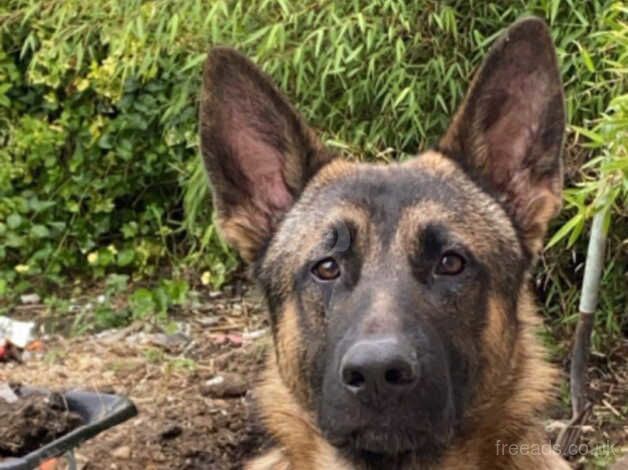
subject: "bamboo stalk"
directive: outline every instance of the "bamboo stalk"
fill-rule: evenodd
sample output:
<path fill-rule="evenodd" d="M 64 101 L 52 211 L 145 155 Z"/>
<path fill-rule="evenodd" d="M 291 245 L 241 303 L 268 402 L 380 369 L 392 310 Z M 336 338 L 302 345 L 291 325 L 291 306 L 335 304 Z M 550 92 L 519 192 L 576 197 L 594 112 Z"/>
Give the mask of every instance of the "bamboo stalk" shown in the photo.
<path fill-rule="evenodd" d="M 572 401 L 572 420 L 560 434 L 556 442 L 557 446 L 563 455 L 569 454 L 570 450 L 578 440 L 581 433 L 581 427 L 587 419 L 592 405 L 587 402 L 586 379 L 592 331 L 594 326 L 595 312 L 597 308 L 600 283 L 603 267 L 607 234 L 604 229 L 604 223 L 605 211 L 597 211 L 593 219 L 590 238 L 588 244 L 584 275 L 579 306 L 580 315 L 576 329 L 570 371 L 570 389 Z"/>
<path fill-rule="evenodd" d="M 606 240 L 606 234 L 603 226 L 604 222 L 605 211 L 599 211 L 594 215 L 588 247 L 579 308 L 580 314 L 575 336 L 570 373 L 570 385 L 572 400 L 572 411 L 574 416 L 578 415 L 585 407 L 586 397 L 585 383 L 587 366 L 589 357 L 591 336 L 594 324 L 594 315 L 597 308 L 600 283 L 603 268 Z"/>

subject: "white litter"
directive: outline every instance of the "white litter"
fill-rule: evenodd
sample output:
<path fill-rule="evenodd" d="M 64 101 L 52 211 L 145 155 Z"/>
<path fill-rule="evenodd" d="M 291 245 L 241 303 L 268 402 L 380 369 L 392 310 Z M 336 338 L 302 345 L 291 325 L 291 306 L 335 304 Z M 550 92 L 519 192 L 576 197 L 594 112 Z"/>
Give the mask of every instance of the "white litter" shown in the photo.
<path fill-rule="evenodd" d="M 24 304 L 38 304 L 42 301 L 41 300 L 38 294 L 34 293 L 30 293 L 32 294 L 25 294 L 20 296 L 21 303 Z"/>
<path fill-rule="evenodd" d="M 26 347 L 34 338 L 35 322 L 28 322 L 13 320 L 4 316 L 0 316 L 0 341 L 5 340 L 9 341 L 12 344 L 22 349 Z"/>
<path fill-rule="evenodd" d="M 0 399 L 1 399 L 9 403 L 12 403 L 18 400 L 18 397 L 8 383 L 4 382 L 0 382 Z"/>

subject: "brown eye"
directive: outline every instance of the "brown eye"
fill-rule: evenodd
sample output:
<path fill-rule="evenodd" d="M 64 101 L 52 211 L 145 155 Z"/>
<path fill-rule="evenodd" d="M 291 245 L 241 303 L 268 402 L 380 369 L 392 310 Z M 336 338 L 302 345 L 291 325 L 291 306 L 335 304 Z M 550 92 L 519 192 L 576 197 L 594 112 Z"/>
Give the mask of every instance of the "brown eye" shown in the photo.
<path fill-rule="evenodd" d="M 436 268 L 436 274 L 443 275 L 455 275 L 460 274 L 464 270 L 465 264 L 465 259 L 461 256 L 455 253 L 445 253 L 441 258 Z"/>
<path fill-rule="evenodd" d="M 340 268 L 337 262 L 332 258 L 325 258 L 317 263 L 312 269 L 312 273 L 317 279 L 325 281 L 333 280 L 339 277 L 340 273 Z"/>

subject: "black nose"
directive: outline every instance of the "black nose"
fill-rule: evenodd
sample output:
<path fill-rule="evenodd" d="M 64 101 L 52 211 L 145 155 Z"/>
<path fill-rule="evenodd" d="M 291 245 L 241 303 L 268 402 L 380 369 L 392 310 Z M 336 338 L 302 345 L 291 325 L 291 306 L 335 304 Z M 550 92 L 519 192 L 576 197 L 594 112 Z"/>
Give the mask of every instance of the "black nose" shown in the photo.
<path fill-rule="evenodd" d="M 412 388 L 418 379 L 418 363 L 414 351 L 404 346 L 400 341 L 393 337 L 360 340 L 349 348 L 341 361 L 340 374 L 342 383 L 346 389 L 353 393 L 375 399 L 392 398 Z"/>

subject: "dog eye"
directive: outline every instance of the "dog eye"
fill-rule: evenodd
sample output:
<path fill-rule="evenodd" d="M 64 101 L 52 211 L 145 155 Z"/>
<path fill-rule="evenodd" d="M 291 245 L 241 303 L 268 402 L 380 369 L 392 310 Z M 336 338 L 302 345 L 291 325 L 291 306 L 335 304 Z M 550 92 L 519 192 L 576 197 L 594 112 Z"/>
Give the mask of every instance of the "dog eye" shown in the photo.
<path fill-rule="evenodd" d="M 332 258 L 325 258 L 314 265 L 311 271 L 314 276 L 318 279 L 324 281 L 334 280 L 339 277 L 340 273 L 340 268 L 337 262 Z"/>
<path fill-rule="evenodd" d="M 460 255 L 456 253 L 446 252 L 441 258 L 435 270 L 436 274 L 443 275 L 455 275 L 460 274 L 464 270 L 466 262 L 464 258 Z"/>

